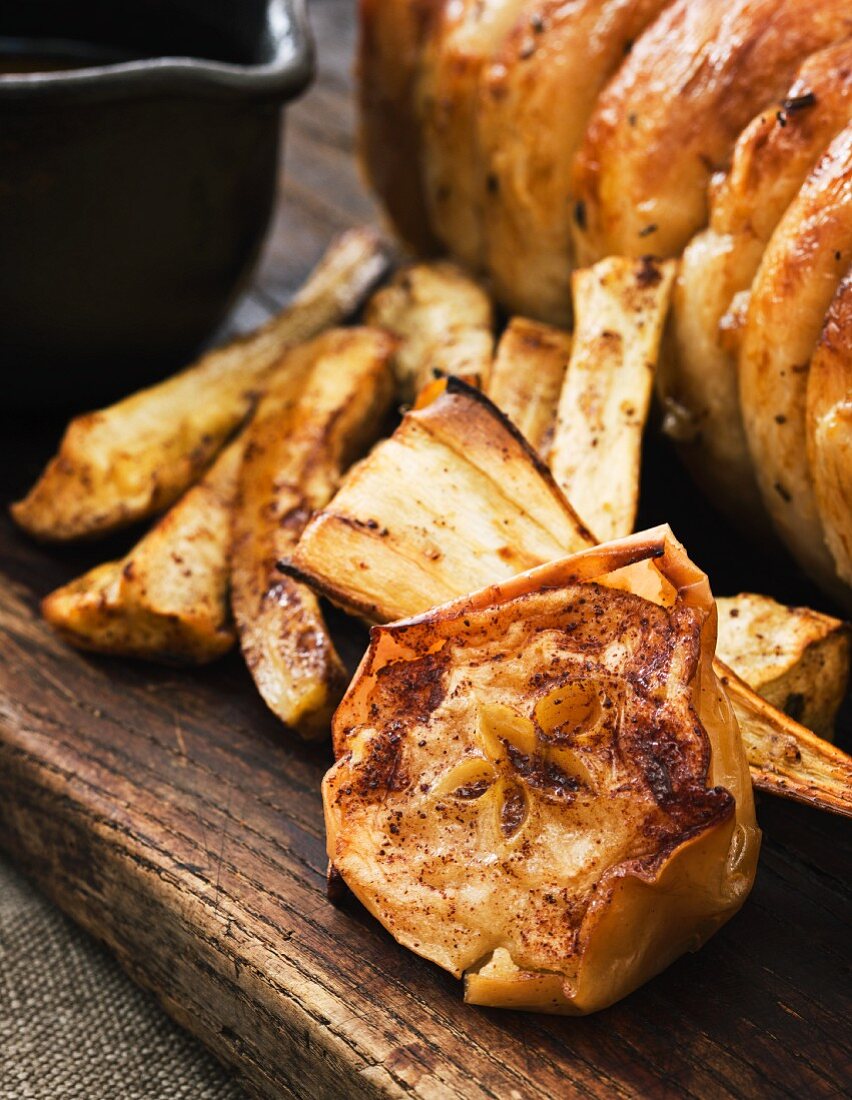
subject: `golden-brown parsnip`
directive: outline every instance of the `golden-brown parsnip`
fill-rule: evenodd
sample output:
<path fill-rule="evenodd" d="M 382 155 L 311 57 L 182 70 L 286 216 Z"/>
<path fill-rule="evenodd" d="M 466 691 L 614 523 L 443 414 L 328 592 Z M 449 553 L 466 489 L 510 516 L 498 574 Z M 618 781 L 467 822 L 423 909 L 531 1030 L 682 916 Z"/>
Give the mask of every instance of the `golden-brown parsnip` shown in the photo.
<path fill-rule="evenodd" d="M 380 330 L 365 328 L 336 329 L 292 350 L 259 405 L 247 433 L 234 521 L 231 583 L 233 612 L 245 658 L 263 700 L 281 720 L 307 739 L 326 735 L 331 713 L 345 687 L 345 672 L 326 629 L 318 603 L 312 591 L 279 572 L 278 561 L 293 548 L 313 510 L 323 506 L 334 493 L 341 473 L 378 434 L 394 393 L 390 365 L 395 339 Z"/>
<path fill-rule="evenodd" d="M 831 140 L 852 119 L 852 38 L 807 57 L 784 96 L 781 110 L 776 103 L 756 117 L 737 140 L 729 173 L 710 192 L 710 225 L 691 240 L 683 255 L 673 300 L 673 353 L 658 377 L 662 400 L 675 414 L 666 419 L 693 474 L 715 503 L 726 510 L 744 530 L 755 530 L 759 524 L 770 532 L 745 439 L 738 397 L 737 354 L 748 293 L 770 236 L 811 169 Z"/>
<path fill-rule="evenodd" d="M 438 0 L 359 0 L 358 88 L 360 109 L 358 139 L 360 158 L 371 186 L 382 197 L 395 229 L 406 244 L 422 255 L 435 253 L 439 247 L 430 228 L 421 167 L 421 126 L 419 116 L 418 91 L 422 56 L 426 38 L 438 7 Z"/>
<path fill-rule="evenodd" d="M 609 255 L 676 256 L 707 220 L 707 190 L 713 172 L 726 168 L 734 143 L 742 130 L 761 108 L 780 102 L 803 57 L 850 35 L 850 11 L 846 0 L 675 0 L 636 42 L 618 73 L 600 96 L 575 163 L 575 198 L 583 204 L 584 222 L 574 224 L 578 263 L 587 265 Z"/>
<path fill-rule="evenodd" d="M 313 517 L 289 557 L 289 568 L 336 603 L 372 621 L 384 622 L 419 612 L 467 592 L 590 544 L 592 540 L 529 445 L 486 397 L 457 379 L 450 378 L 444 393 L 425 407 L 407 414 L 393 436 L 377 445 L 367 458 L 350 472 L 333 500 Z"/>
<path fill-rule="evenodd" d="M 827 548 L 808 461 L 806 402 L 810 363 L 822 331 L 825 316 L 839 284 L 852 263 L 852 123 L 835 138 L 787 210 L 770 240 L 752 287 L 746 325 L 739 360 L 740 398 L 746 435 L 763 499 L 778 532 L 795 557 L 823 587 L 850 603 L 850 588 L 838 581 L 834 561 Z"/>
<path fill-rule="evenodd" d="M 413 265 L 397 272 L 391 281 L 372 296 L 365 310 L 365 323 L 386 329 L 399 339 L 394 359 L 394 370 L 401 399 L 409 403 L 437 374 L 478 376 L 483 384 L 487 381 L 494 347 L 492 302 L 482 288 L 459 268 L 446 262 Z"/>
<path fill-rule="evenodd" d="M 717 674 L 727 693 L 736 714 L 754 785 L 757 789 L 845 816 L 852 817 L 852 757 L 807 729 L 760 697 L 730 669 L 717 661 Z"/>
<path fill-rule="evenodd" d="M 642 437 L 648 413 L 663 330 L 676 269 L 675 263 L 613 257 L 572 275 L 575 325 L 571 355 L 560 398 L 552 448 L 549 459 L 553 475 L 585 523 L 602 542 L 632 532 L 638 503 Z"/>
<path fill-rule="evenodd" d="M 835 717 L 848 689 L 850 662 L 850 637 L 848 625 L 841 620 L 803 607 L 787 607 L 764 595 L 744 593 L 737 596 L 717 599 L 719 624 L 717 654 L 728 665 L 755 691 L 773 705 L 822 737 L 832 740 Z"/>
<path fill-rule="evenodd" d="M 387 260 L 378 237 L 370 228 L 349 231 L 336 240 L 292 303 L 257 332 L 209 352 L 187 370 L 104 409 L 74 419 L 68 427 L 58 451 L 26 498 L 11 507 L 15 521 L 36 538 L 60 541 L 97 536 L 159 512 L 174 502 L 199 476 L 252 409 L 268 375 L 287 348 L 340 321 L 353 310 L 386 267 Z"/>
<path fill-rule="evenodd" d="M 66 641 L 80 648 L 110 654 L 170 663 L 202 664 L 215 659 L 232 647 L 235 637 L 228 600 L 231 521 L 244 442 L 241 436 L 224 450 L 203 477 L 162 518 L 122 560 L 103 564 L 48 595 L 42 602 L 42 614 Z"/>
<path fill-rule="evenodd" d="M 516 317 L 511 319 L 499 342 L 486 391 L 491 400 L 505 413 L 539 454 L 548 455 L 551 446 L 559 399 L 571 350 L 571 337 L 568 332 L 536 321 Z"/>
<path fill-rule="evenodd" d="M 465 980 L 468 1002 L 578 1015 L 598 1010 L 626 995 L 684 952 L 695 949 L 740 908 L 753 883 L 759 845 L 749 774 L 735 718 L 712 670 L 716 618 L 709 584 L 665 527 L 559 560 L 409 620 L 374 630 L 368 653 L 334 720 L 338 759 L 323 784 L 329 857 L 347 884 L 399 942 Z"/>
<path fill-rule="evenodd" d="M 809 462 L 818 509 L 828 547 L 833 557 L 838 574 L 847 585 L 852 586 L 852 270 L 840 283 L 828 311 L 820 339 L 812 358 L 807 387 L 807 441 Z"/>

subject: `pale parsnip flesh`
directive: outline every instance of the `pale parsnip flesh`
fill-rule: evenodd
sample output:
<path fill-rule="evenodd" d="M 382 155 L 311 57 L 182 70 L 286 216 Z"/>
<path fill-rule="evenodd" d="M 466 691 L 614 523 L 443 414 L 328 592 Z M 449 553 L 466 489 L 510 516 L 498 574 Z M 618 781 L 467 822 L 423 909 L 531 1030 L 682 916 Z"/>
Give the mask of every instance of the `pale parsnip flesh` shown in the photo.
<path fill-rule="evenodd" d="M 437 375 L 478 377 L 483 385 L 487 380 L 494 348 L 494 320 L 492 303 L 485 291 L 461 269 L 446 261 L 405 267 L 371 297 L 365 312 L 365 323 L 386 329 L 399 339 L 393 365 L 400 397 L 410 403 Z"/>
<path fill-rule="evenodd" d="M 550 461 L 554 477 L 587 526 L 601 542 L 632 532 L 638 504 L 642 438 L 648 414 L 663 330 L 676 268 L 675 263 L 614 257 L 573 274 L 575 325 L 571 355 L 560 398 Z"/>
<path fill-rule="evenodd" d="M 717 654 L 755 691 L 774 706 L 825 739 L 833 739 L 835 717 L 848 689 L 850 662 L 850 637 L 848 625 L 841 620 L 803 607 L 787 607 L 766 596 L 743 592 L 737 596 L 717 599 L 719 626 Z"/>
<path fill-rule="evenodd" d="M 559 399 L 571 350 L 571 335 L 564 330 L 516 316 L 510 320 L 499 342 L 491 371 L 487 389 L 488 396 L 510 419 L 539 454 L 545 456 L 550 452 Z"/>
<path fill-rule="evenodd" d="M 312 518 L 288 561 L 297 575 L 344 608 L 375 622 L 384 622 L 415 613 L 564 554 L 593 542 L 528 444 L 483 394 L 452 378 L 444 393 L 424 408 L 408 413 L 394 434 L 377 445 L 368 457 L 350 472 L 332 501 Z"/>

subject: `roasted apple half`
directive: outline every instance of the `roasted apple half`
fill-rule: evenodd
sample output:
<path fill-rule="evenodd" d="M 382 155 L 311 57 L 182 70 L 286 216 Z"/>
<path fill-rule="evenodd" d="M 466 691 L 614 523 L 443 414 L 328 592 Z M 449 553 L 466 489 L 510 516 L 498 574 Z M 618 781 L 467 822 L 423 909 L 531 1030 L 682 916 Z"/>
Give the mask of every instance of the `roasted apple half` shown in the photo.
<path fill-rule="evenodd" d="M 740 908 L 752 885 L 759 845 L 749 774 L 735 718 L 712 670 L 717 618 L 709 584 L 665 527 L 556 561 L 421 615 L 373 630 L 370 647 L 334 721 L 337 762 L 323 781 L 329 857 L 349 887 L 400 943 L 464 979 L 466 1001 L 479 1004 L 581 1015 L 605 1007 L 630 992 L 687 950 L 694 950 Z"/>

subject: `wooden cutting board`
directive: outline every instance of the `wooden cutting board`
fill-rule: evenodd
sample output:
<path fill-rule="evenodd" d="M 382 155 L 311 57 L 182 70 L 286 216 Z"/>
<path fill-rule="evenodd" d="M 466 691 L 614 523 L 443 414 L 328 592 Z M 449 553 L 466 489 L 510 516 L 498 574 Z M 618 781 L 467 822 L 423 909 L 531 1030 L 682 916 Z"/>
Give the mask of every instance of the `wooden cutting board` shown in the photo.
<path fill-rule="evenodd" d="M 763 797 L 758 804 L 765 841 L 756 887 L 744 910 L 698 954 L 684 959 L 626 1001 L 592 1018 L 573 1020 L 464 1007 L 458 982 L 397 946 L 354 901 L 337 910 L 326 901 L 324 845 L 319 785 L 331 751 L 297 745 L 265 710 L 237 656 L 198 672 L 180 672 L 76 654 L 57 641 L 38 619 L 38 598 L 51 588 L 121 548 L 121 543 L 64 552 L 32 546 L 3 519 L 0 535 L 0 843 L 52 899 L 112 949 L 135 980 L 156 992 L 165 1009 L 241 1073 L 248 1088 L 267 1097 L 693 1097 L 839 1096 L 852 1086 L 850 959 L 850 822 Z M 234 320 L 237 327 L 258 322 L 299 283 L 334 231 L 370 217 L 372 209 L 353 172 L 350 67 L 353 13 L 349 0 L 315 0 L 312 9 L 324 68 L 317 88 L 290 114 L 283 200 L 259 281 Z M 647 465 L 645 520 L 672 518 L 675 529 L 723 592 L 754 585 L 789 599 L 816 598 L 791 572 L 767 570 L 760 553 L 742 553 L 734 536 L 698 502 L 667 454 L 654 452 Z M 24 490 L 55 444 L 60 423 L 4 417 L 0 485 L 5 501 Z M 337 626 L 353 662 L 365 635 L 342 619 Z"/>

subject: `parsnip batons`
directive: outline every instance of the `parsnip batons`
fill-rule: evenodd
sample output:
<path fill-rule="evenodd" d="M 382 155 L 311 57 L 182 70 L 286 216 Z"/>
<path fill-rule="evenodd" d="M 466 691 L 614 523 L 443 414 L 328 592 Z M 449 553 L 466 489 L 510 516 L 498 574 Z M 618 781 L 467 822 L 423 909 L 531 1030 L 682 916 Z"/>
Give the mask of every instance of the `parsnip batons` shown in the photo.
<path fill-rule="evenodd" d="M 676 264 L 613 258 L 573 274 L 575 328 L 571 355 L 560 399 L 550 462 L 552 473 L 586 525 L 603 541 L 632 532 L 638 503 L 642 436 L 646 422 Z"/>
<path fill-rule="evenodd" d="M 234 523 L 232 603 L 243 653 L 262 697 L 276 715 L 306 738 L 326 735 L 330 715 L 345 686 L 345 673 L 326 629 L 314 593 L 278 571 L 278 561 L 293 548 L 313 509 L 323 506 L 333 494 L 342 471 L 378 434 L 392 397 L 390 359 L 394 346 L 393 338 L 377 329 L 336 329 L 290 352 L 281 372 L 261 402 L 248 431 Z"/>
<path fill-rule="evenodd" d="M 736 714 L 754 785 L 761 790 L 852 818 L 852 757 L 814 734 L 758 696 L 734 673 L 717 662 L 717 672 Z"/>
<path fill-rule="evenodd" d="M 539 454 L 548 455 L 551 446 L 558 405 L 571 349 L 571 335 L 563 330 L 516 316 L 509 323 L 500 340 L 492 367 L 487 390 L 488 396 L 510 419 Z"/>
<path fill-rule="evenodd" d="M 218 658 L 232 646 L 235 639 L 228 602 L 231 520 L 243 447 L 242 438 L 228 446 L 204 475 L 122 560 L 103 564 L 47 596 L 41 605 L 44 617 L 70 644 L 89 650 L 162 662 L 200 664 Z"/>
<path fill-rule="evenodd" d="M 443 262 L 410 266 L 398 272 L 389 283 L 374 294 L 365 311 L 365 321 L 393 333 L 399 341 L 394 360 L 394 369 L 401 398 L 408 403 L 438 374 L 477 376 L 483 384 L 487 381 L 494 346 L 493 327 L 493 306 L 488 296 L 479 285 L 456 266 Z"/>

